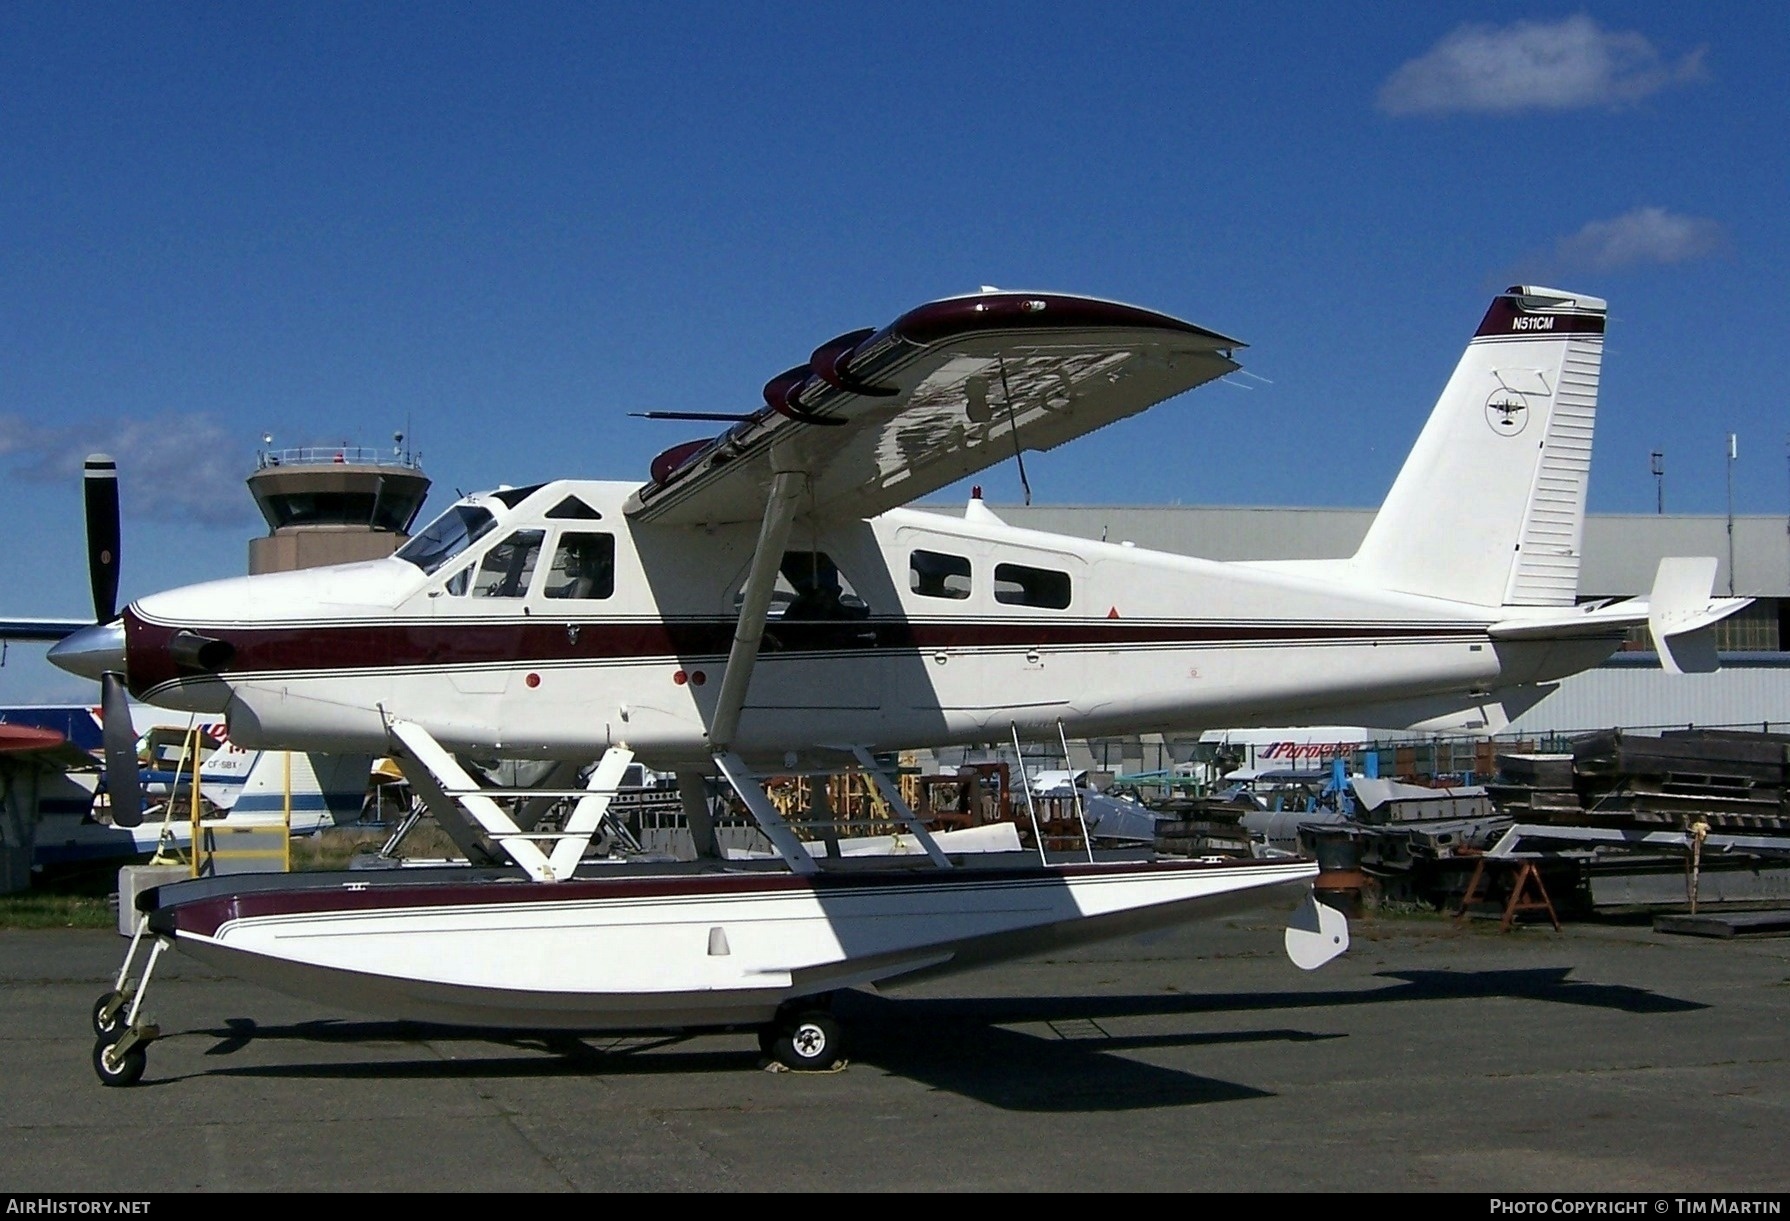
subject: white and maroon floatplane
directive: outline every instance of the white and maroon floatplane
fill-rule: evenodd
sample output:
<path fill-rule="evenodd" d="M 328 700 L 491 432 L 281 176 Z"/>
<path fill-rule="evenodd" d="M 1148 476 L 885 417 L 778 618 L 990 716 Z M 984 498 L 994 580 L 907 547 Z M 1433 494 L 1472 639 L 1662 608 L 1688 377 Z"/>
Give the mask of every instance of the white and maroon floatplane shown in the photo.
<path fill-rule="evenodd" d="M 134 963 L 171 945 L 268 984 L 380 1013 L 484 1025 L 582 1027 L 762 1023 L 768 1049 L 792 1065 L 833 1062 L 839 1032 L 815 1001 L 830 992 L 1225 909 L 1309 886 L 1312 862 L 1155 860 L 953 851 L 908 809 L 876 761 L 903 750 L 977 744 L 1305 723 L 1491 733 L 1645 626 L 1669 670 L 1713 665 L 1712 626 L 1748 600 L 1713 598 L 1714 558 L 1664 559 L 1649 598 L 1579 604 L 1580 547 L 1607 309 L 1598 297 L 1520 285 L 1494 297 L 1360 547 L 1347 558 L 1225 563 L 1013 527 L 973 497 L 961 518 L 905 506 L 1026 449 L 1046 450 L 1238 370 L 1238 340 L 1151 310 L 1067 294 L 987 291 L 925 304 L 882 328 L 843 334 L 764 386 L 765 403 L 714 438 L 666 450 L 644 484 L 566 480 L 463 497 L 388 559 L 222 581 L 139 599 L 116 618 L 116 476 L 109 458 L 90 463 L 89 547 L 98 622 L 56 645 L 53 661 L 102 681 L 110 768 L 134 784 L 126 698 L 221 716 L 243 746 L 389 755 L 470 864 L 460 871 L 186 883 L 152 892 L 117 987 L 96 1005 L 95 1068 L 112 1085 L 136 1079 L 149 1038 Z M 829 771 L 855 759 L 926 859 L 817 860 L 767 797 L 759 776 Z M 634 754 L 676 775 L 698 859 L 674 865 L 594 865 L 582 859 Z M 508 809 L 459 763 L 465 757 L 551 764 L 575 807 L 552 833 L 541 832 L 529 797 Z M 763 865 L 721 858 L 701 794 L 717 775 L 751 814 L 780 859 Z M 1306 963 L 1340 949 L 1347 933 L 1307 902 L 1288 943 Z"/>

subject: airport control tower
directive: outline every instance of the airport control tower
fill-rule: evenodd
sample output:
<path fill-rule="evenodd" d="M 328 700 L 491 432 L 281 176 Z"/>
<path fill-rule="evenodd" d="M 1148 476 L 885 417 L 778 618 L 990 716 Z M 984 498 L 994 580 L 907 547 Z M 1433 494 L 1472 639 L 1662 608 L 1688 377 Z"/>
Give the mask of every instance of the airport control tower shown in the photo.
<path fill-rule="evenodd" d="M 270 528 L 269 535 L 250 540 L 249 569 L 251 574 L 299 569 L 387 556 L 405 541 L 431 484 L 399 434 L 391 452 L 347 445 L 290 449 L 263 448 L 247 483 Z"/>

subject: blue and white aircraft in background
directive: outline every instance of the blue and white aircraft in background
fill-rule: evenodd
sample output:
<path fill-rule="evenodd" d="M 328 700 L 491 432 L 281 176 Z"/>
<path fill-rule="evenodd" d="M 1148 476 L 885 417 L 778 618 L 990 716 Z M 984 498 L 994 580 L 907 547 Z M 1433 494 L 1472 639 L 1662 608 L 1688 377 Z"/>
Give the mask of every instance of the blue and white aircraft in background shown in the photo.
<path fill-rule="evenodd" d="M 360 818 L 369 782 L 372 761 L 366 756 L 325 756 L 291 752 L 289 782 L 287 752 L 245 749 L 229 742 L 224 724 L 168 725 L 166 713 L 134 705 L 130 711 L 138 742 L 147 744 L 149 759 L 138 771 L 141 813 L 133 826 L 114 819 L 99 764 L 103 729 L 98 709 L 80 703 L 0 708 L 0 789 L 7 798 L 6 835 L 33 843 L 33 868 L 44 869 L 147 856 L 162 851 L 185 852 L 191 845 L 191 779 L 182 762 L 187 734 L 196 727 L 200 736 L 199 782 L 204 826 L 215 827 L 265 826 L 283 821 L 290 802 L 291 835 L 306 835 Z M 20 782 L 30 773 L 35 787 Z"/>

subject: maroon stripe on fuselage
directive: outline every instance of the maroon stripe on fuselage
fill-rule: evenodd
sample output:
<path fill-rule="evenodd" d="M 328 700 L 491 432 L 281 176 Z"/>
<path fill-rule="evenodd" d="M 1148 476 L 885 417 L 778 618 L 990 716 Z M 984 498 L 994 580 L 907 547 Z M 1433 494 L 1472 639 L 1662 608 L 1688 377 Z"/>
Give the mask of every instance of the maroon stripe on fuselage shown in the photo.
<path fill-rule="evenodd" d="M 685 899 L 811 893 L 823 900 L 859 892 L 910 888 L 970 888 L 1024 883 L 1057 884 L 1069 878 L 1244 870 L 1283 871 L 1297 860 L 1208 862 L 1179 860 L 1061 865 L 1050 868 L 968 868 L 952 871 L 907 870 L 804 877 L 783 873 L 723 874 L 534 883 L 508 880 L 458 884 L 379 883 L 253 891 L 209 896 L 152 907 L 152 930 L 162 933 L 179 932 L 210 937 L 232 920 L 343 913 Z"/>
<path fill-rule="evenodd" d="M 585 622 L 542 619 L 496 622 L 382 621 L 359 624 L 291 624 L 263 627 L 201 625 L 196 630 L 233 646 L 232 661 L 219 673 L 280 673 L 432 667 L 586 663 L 671 658 L 686 660 L 726 656 L 736 624 L 731 619 Z M 1170 623 L 1122 620 L 917 622 L 898 618 L 836 621 L 771 622 L 766 629 L 762 655 L 955 649 L 1068 648 L 1094 649 L 1253 643 L 1270 644 L 1480 638 L 1482 624 L 1306 624 Z M 149 622 L 128 610 L 125 617 L 131 689 L 137 693 L 194 673 L 177 668 L 166 647 L 179 626 Z"/>

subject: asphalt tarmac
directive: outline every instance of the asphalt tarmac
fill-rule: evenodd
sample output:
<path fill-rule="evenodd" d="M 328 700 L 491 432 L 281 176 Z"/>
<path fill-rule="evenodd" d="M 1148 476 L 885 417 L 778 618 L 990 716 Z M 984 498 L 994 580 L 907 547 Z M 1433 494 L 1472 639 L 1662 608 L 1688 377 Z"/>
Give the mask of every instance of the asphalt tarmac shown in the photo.
<path fill-rule="evenodd" d="M 1309 976 L 1284 959 L 1275 911 L 1013 964 L 888 994 L 847 993 L 835 1008 L 848 1028 L 848 1066 L 826 1075 L 766 1071 L 750 1031 L 653 1038 L 510 1038 L 373 1021 L 244 985 L 172 953 L 163 958 L 146 1007 L 163 1028 L 139 1086 L 105 1089 L 92 1074 L 89 1008 L 109 984 L 127 943 L 108 932 L 0 932 L 0 1192 L 387 1191 L 964 1191 L 1512 1191 L 1781 1192 L 1790 1186 L 1790 937 L 1720 940 L 1657 933 L 1646 923 L 1462 929 L 1443 919 L 1357 919 L 1350 953 Z"/>

